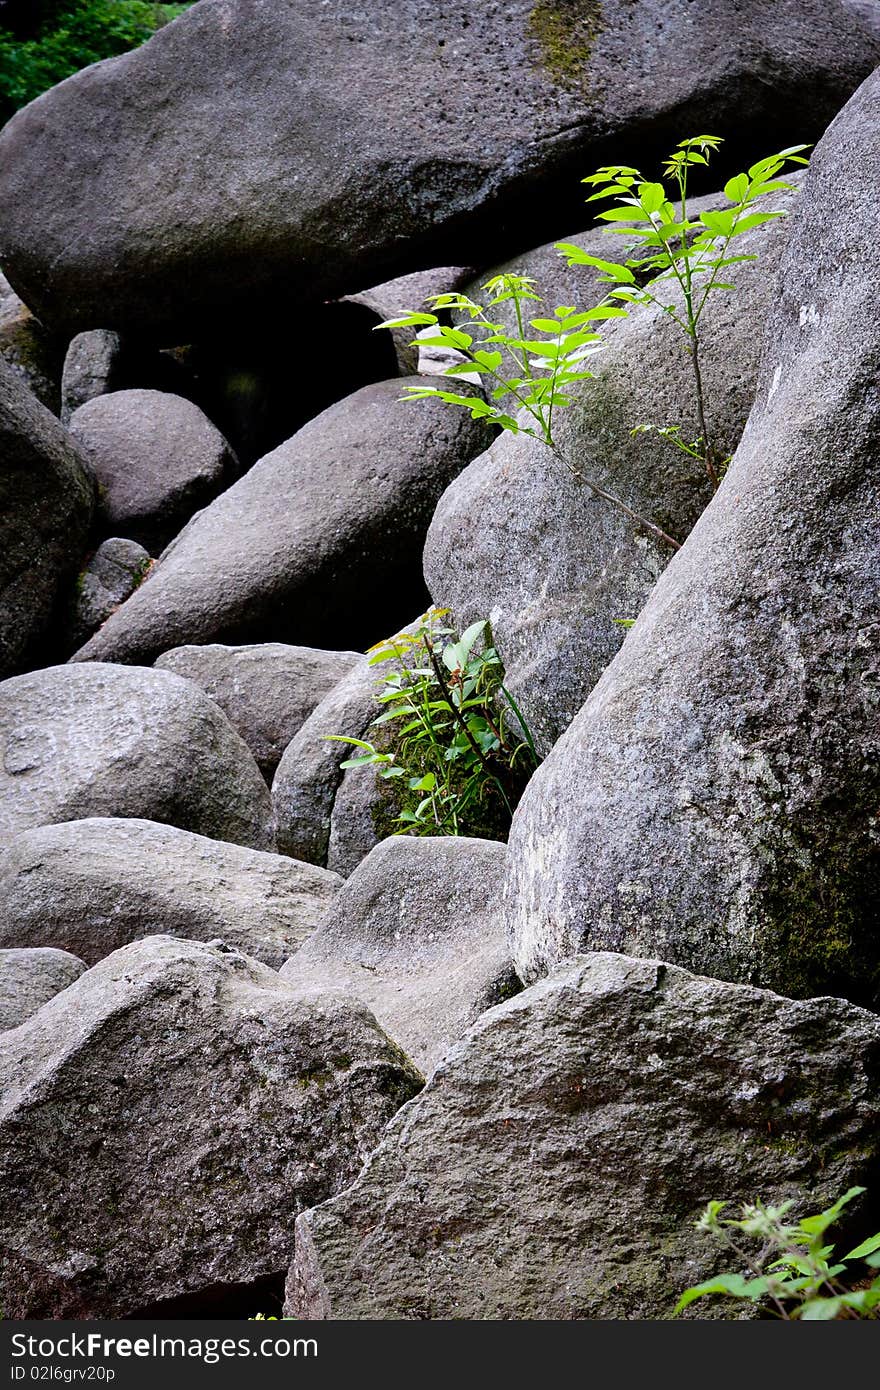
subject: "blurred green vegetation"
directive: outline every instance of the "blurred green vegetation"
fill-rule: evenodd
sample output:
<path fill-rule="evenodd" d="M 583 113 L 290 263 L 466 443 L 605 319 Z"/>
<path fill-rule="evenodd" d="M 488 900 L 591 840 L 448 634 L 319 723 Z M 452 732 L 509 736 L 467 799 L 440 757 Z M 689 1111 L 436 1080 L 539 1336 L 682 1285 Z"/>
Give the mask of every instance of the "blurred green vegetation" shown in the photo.
<path fill-rule="evenodd" d="M 29 18 L 20 18 L 20 8 L 0 4 L 0 125 L 9 119 L 20 107 L 85 66 L 125 52 L 147 41 L 157 30 L 190 8 L 187 3 L 152 3 L 147 0 L 45 0 L 29 8 Z"/>

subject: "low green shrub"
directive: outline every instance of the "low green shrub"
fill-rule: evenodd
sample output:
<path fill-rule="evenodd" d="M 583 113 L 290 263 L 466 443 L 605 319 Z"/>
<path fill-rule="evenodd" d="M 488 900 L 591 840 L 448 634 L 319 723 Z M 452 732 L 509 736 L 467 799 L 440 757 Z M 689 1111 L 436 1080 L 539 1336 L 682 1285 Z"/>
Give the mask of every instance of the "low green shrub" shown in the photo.
<path fill-rule="evenodd" d="M 434 608 L 424 615 L 411 631 L 400 633 L 371 649 L 370 662 L 375 665 L 394 663 L 377 688 L 376 700 L 384 709 L 370 726 L 378 731 L 372 741 L 337 735 L 331 737 L 360 751 L 340 765 L 345 769 L 371 767 L 389 784 L 390 833 L 426 835 L 477 835 L 505 839 L 513 811 L 538 761 L 534 742 L 516 702 L 504 685 L 502 667 L 485 620 L 472 625 L 460 637 L 444 622 L 448 611 Z"/>

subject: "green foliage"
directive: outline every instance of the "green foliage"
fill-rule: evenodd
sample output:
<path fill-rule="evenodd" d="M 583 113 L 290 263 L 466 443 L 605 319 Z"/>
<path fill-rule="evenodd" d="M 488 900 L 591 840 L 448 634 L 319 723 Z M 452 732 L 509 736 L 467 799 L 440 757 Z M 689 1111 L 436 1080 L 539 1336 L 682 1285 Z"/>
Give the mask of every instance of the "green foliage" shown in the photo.
<path fill-rule="evenodd" d="M 688 175 L 693 166 L 706 166 L 722 142 L 718 137 L 703 135 L 683 140 L 663 164 L 668 184 L 646 180 L 639 170 L 630 166 L 606 165 L 582 181 L 595 188 L 588 202 L 610 198 L 617 200 L 598 215 L 600 220 L 613 224 L 606 231 L 629 238 L 629 249 L 639 254 L 622 264 L 597 259 L 572 243 L 556 243 L 569 265 L 584 264 L 599 270 L 601 279 L 612 286 L 608 298 L 631 305 L 655 304 L 671 317 L 684 334 L 693 366 L 697 411 L 702 435 L 695 441 L 684 440 L 679 426 L 636 425 L 634 432 L 655 430 L 689 456 L 700 461 L 713 485 L 717 486 L 729 460 L 719 455 L 710 435 L 700 359 L 700 323 L 709 297 L 714 291 L 734 289 L 723 273 L 733 265 L 758 259 L 753 255 L 737 254 L 732 244 L 748 230 L 786 214 L 763 207 L 765 197 L 791 188 L 791 184 L 777 177 L 787 164 L 804 165 L 805 144 L 791 147 L 761 160 L 726 182 L 723 194 L 730 207 L 701 212 L 696 220 L 688 214 Z M 680 289 L 684 307 L 669 302 L 661 287 L 669 281 Z"/>
<path fill-rule="evenodd" d="M 604 346 L 596 325 L 607 319 L 625 317 L 628 309 L 607 299 L 587 312 L 568 306 L 546 309 L 531 278 L 507 273 L 492 278 L 483 285 L 489 301 L 486 306 L 459 292 L 431 296 L 428 301 L 437 312 L 408 312 L 376 326 L 380 328 L 410 327 L 431 330 L 431 335 L 413 340 L 422 346 L 444 348 L 462 359 L 445 370 L 444 376 L 470 376 L 475 370 L 491 383 L 487 398 L 426 386 L 407 386 L 408 399 L 436 398 L 469 411 L 473 418 L 484 418 L 513 434 L 527 434 L 540 440 L 577 479 L 658 539 L 678 549 L 676 540 L 587 475 L 561 451 L 554 434 L 554 412 L 571 404 L 570 387 L 593 376 L 585 361 Z M 488 316 L 490 309 L 505 302 L 513 305 L 517 331 L 509 333 L 504 324 Z M 467 316 L 467 328 L 450 326 L 441 322 L 440 313 Z M 536 304 L 542 309 L 540 315 L 530 318 Z"/>
<path fill-rule="evenodd" d="M 486 621 L 476 622 L 459 637 L 444 622 L 446 610 L 434 608 L 422 617 L 413 631 L 401 633 L 371 649 L 371 665 L 394 663 L 394 668 L 384 675 L 376 697 L 383 710 L 371 725 L 381 731 L 388 746 L 344 736 L 332 736 L 334 740 L 355 746 L 360 752 L 340 765 L 344 768 L 374 767 L 382 779 L 396 782 L 402 808 L 396 818 L 397 834 L 438 835 L 472 834 L 508 823 L 519 798 L 538 761 L 533 741 L 514 699 L 504 687 L 500 658 L 489 641 Z"/>
<path fill-rule="evenodd" d="M 871 1270 L 880 1270 L 880 1233 L 866 1239 L 844 1256 L 835 1256 L 835 1245 L 826 1243 L 826 1233 L 850 1201 L 866 1189 L 854 1186 L 827 1209 L 790 1225 L 786 1219 L 792 1207 L 792 1200 L 775 1207 L 762 1204 L 744 1205 L 736 1218 L 722 1216 L 726 1202 L 710 1201 L 696 1227 L 713 1235 L 741 1266 L 739 1273 L 724 1274 L 686 1290 L 676 1305 L 676 1315 L 699 1298 L 718 1294 L 760 1305 L 784 1320 L 876 1319 L 880 1305 L 880 1275 L 853 1279 L 857 1271 L 849 1267 L 857 1261 Z"/>
<path fill-rule="evenodd" d="M 698 136 L 683 140 L 665 162 L 663 171 L 671 185 L 646 180 L 634 166 L 605 166 L 583 181 L 596 188 L 587 201 L 612 197 L 618 200 L 598 214 L 601 221 L 617 224 L 605 230 L 628 237 L 634 256 L 622 263 L 596 258 L 572 243 L 558 242 L 555 247 L 570 265 L 590 265 L 611 288 L 598 306 L 583 312 L 572 306 L 545 307 L 533 278 L 515 274 L 496 275 L 482 286 L 488 301 L 484 305 L 459 292 L 429 297 L 434 312 L 410 311 L 385 322 L 380 328 L 410 327 L 431 332 L 415 342 L 452 351 L 462 359 L 443 373 L 453 377 L 479 373 L 488 385 L 488 399 L 428 386 L 408 387 L 409 398 L 435 397 L 515 434 L 526 433 L 540 440 L 577 479 L 656 539 L 677 549 L 680 543 L 657 524 L 633 510 L 565 455 L 554 433 L 554 414 L 571 403 L 570 387 L 593 377 L 586 360 L 602 349 L 601 322 L 626 315 L 636 304 L 656 304 L 677 323 L 685 338 L 693 367 L 696 407 L 701 433 L 695 441 L 684 439 L 679 425 L 638 424 L 633 432 L 654 431 L 700 463 L 716 487 L 729 460 L 720 456 L 711 438 L 702 376 L 700 324 L 710 294 L 734 288 L 723 274 L 731 266 L 757 257 L 735 253 L 732 243 L 750 229 L 785 214 L 782 210 L 754 210 L 762 199 L 792 186 L 776 176 L 788 164 L 804 164 L 801 144 L 761 160 L 726 183 L 724 193 L 730 207 L 701 213 L 695 220 L 688 213 L 688 175 L 693 166 L 705 166 L 722 141 L 716 136 Z M 492 308 L 502 303 L 513 303 L 515 332 L 492 317 Z M 681 291 L 683 306 L 670 302 L 662 287 L 672 281 Z M 441 322 L 441 315 L 457 315 L 458 327 Z"/>
<path fill-rule="evenodd" d="M 119 55 L 144 42 L 160 28 L 190 8 L 186 3 L 149 3 L 145 0 L 61 0 L 39 27 L 35 37 L 21 40 L 0 25 L 0 121 L 5 121 L 20 107 L 83 67 L 109 57 Z"/>

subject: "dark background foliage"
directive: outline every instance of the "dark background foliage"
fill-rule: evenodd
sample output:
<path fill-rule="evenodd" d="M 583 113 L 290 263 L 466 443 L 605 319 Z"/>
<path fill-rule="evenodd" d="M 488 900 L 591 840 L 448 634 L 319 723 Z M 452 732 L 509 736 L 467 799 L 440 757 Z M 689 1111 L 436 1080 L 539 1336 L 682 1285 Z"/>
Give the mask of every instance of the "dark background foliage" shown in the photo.
<path fill-rule="evenodd" d="M 19 108 L 84 66 L 122 53 L 146 41 L 158 29 L 189 7 L 183 3 L 153 3 L 149 0 L 0 0 L 0 125 Z"/>

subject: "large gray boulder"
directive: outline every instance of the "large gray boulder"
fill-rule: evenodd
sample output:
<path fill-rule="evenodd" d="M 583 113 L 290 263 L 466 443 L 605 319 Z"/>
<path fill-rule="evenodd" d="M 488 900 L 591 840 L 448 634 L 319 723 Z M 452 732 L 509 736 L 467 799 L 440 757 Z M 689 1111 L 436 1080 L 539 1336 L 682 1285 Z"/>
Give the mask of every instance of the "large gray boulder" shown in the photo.
<path fill-rule="evenodd" d="M 506 846 L 496 842 L 459 837 L 433 838 L 391 837 L 374 848 L 345 883 L 320 926 L 283 968 L 280 975 L 302 988 L 337 989 L 365 1004 L 423 1072 L 428 1073 L 481 1013 L 522 988 L 511 965 L 497 898 L 505 875 Z"/>
<path fill-rule="evenodd" d="M 285 1269 L 291 1255 L 293 1216 L 349 1184 L 396 1109 L 418 1089 L 420 1077 L 365 1009 L 336 995 L 301 997 L 273 971 L 236 952 L 162 936 L 130 945 L 107 958 L 0 1042 L 0 1066 L 5 1082 L 0 1114 L 0 1297 L 7 1318 L 120 1318 L 169 1299 L 208 1297 L 226 1286 L 247 1286 Z"/>
<path fill-rule="evenodd" d="M 14 671 L 47 630 L 65 586 L 77 572 L 85 549 L 94 503 L 94 482 L 88 464 L 70 437 L 4 361 L 0 359 L 0 677 Z"/>
<path fill-rule="evenodd" d="M 452 608 L 459 629 L 488 616 L 510 689 L 523 711 L 541 752 L 546 753 L 572 720 L 626 635 L 620 620 L 637 616 L 673 551 L 633 526 L 629 518 L 593 494 L 534 438 L 505 434 L 451 484 L 441 499 L 426 540 L 424 571 L 434 601 Z M 572 406 L 558 413 L 554 435 L 570 463 L 682 541 L 713 494 L 703 467 L 655 433 L 631 433 L 637 424 L 680 425 L 685 441 L 700 435 L 691 362 L 681 330 L 659 307 L 644 305 L 606 329 L 607 347 L 588 362 L 596 377 L 572 389 Z M 761 261 L 730 267 L 729 281 L 735 289 L 712 294 L 701 321 L 702 372 L 709 423 L 717 449 L 726 456 L 736 449 L 754 398 L 763 332 L 786 239 L 788 218 L 781 218 L 743 234 L 737 245 Z M 602 294 L 593 272 L 586 273 L 582 295 L 577 293 L 574 272 L 565 272 L 547 303 L 591 306 Z M 796 193 L 769 199 L 767 208 L 784 210 L 796 205 Z M 664 284 L 663 301 L 681 307 L 682 295 Z M 582 239 L 593 254 L 604 254 L 595 231 Z M 619 238 L 605 238 L 613 244 L 604 255 L 619 253 Z"/>
<path fill-rule="evenodd" d="M 315 708 L 292 739 L 280 761 L 271 786 L 278 848 L 281 852 L 315 864 L 327 864 L 332 817 L 336 796 L 344 775 L 340 765 L 352 750 L 334 740 L 339 736 L 361 738 L 377 713 L 376 694 L 380 675 L 364 655 Z"/>
<path fill-rule="evenodd" d="M 663 957 L 721 978 L 753 981 L 792 995 L 829 992 L 876 1002 L 880 985 L 876 813 L 880 798 L 880 722 L 877 708 L 880 550 L 875 473 L 880 425 L 880 333 L 873 308 L 880 286 L 872 202 L 877 180 L 875 135 L 880 116 L 880 74 L 863 85 L 817 147 L 792 226 L 755 404 L 741 445 L 717 495 L 662 578 L 620 654 L 531 783 L 513 819 L 507 908 L 518 967 L 531 980 L 577 950 L 602 948 Z"/>
<path fill-rule="evenodd" d="M 149 553 L 135 541 L 122 537 L 111 537 L 101 543 L 90 557 L 79 574 L 68 600 L 63 629 L 67 650 L 74 649 L 83 644 L 134 591 L 146 576 L 152 563 Z"/>
<path fill-rule="evenodd" d="M 75 335 L 70 343 L 64 360 L 61 384 L 61 419 L 66 426 L 75 412 L 92 399 L 118 389 L 124 353 L 123 342 L 119 334 L 107 329 L 94 329 Z"/>
<path fill-rule="evenodd" d="M 397 379 L 365 387 L 329 408 L 265 458 L 190 523 L 160 559 L 149 579 L 81 651 L 78 658 L 133 662 L 152 659 L 175 645 L 193 643 L 279 640 L 319 646 L 331 631 L 339 645 L 365 646 L 394 628 L 413 608 L 413 593 L 420 590 L 419 559 L 427 527 L 443 488 L 490 442 L 492 428 L 438 402 L 402 402 L 402 384 Z"/>
<path fill-rule="evenodd" d="M 34 316 L 13 290 L 5 276 L 0 273 L 0 356 L 44 406 L 54 414 L 58 415 L 60 402 L 60 382 L 63 356 L 63 348 L 58 337 L 47 330 Z"/>
<path fill-rule="evenodd" d="M 156 555 L 200 507 L 206 505 L 232 478 L 238 463 L 224 437 L 196 405 L 179 395 L 154 390 L 128 389 L 95 396 L 72 413 L 68 427 L 90 462 L 99 486 L 99 512 L 105 529 L 134 539 Z"/>
<path fill-rule="evenodd" d="M 295 1318 L 370 1319 L 572 1319 L 669 1318 L 682 1290 L 718 1272 L 719 1246 L 693 1228 L 707 1200 L 794 1199 L 801 1216 L 822 1207 L 853 1184 L 875 1187 L 880 1177 L 880 1018 L 834 998 L 794 1003 L 768 992 L 701 978 L 657 962 L 600 953 L 576 959 L 536 986 L 485 1014 L 439 1066 L 423 1092 L 394 1119 L 351 1189 L 297 1219 L 287 1310 Z"/>
<path fill-rule="evenodd" d="M 273 643 L 239 646 L 208 645 L 177 647 L 159 657 L 154 666 L 172 671 L 198 684 L 221 708 L 251 750 L 269 785 L 285 749 L 314 709 L 362 658 L 356 652 L 341 652 Z"/>
<path fill-rule="evenodd" d="M 41 670 L 0 682 L 0 843 L 31 827 L 95 816 L 146 817 L 211 837 L 266 850 L 275 847 L 269 792 L 251 754 L 217 706 L 197 686 L 169 672 L 90 663 Z"/>
<path fill-rule="evenodd" d="M 341 294 L 429 264 L 491 258 L 501 238 L 534 244 L 570 222 L 580 175 L 607 155 L 611 141 L 630 148 L 642 131 L 667 143 L 691 129 L 708 129 L 750 149 L 772 128 L 777 145 L 815 137 L 880 57 L 880 40 L 866 20 L 837 0 L 702 1 L 698 22 L 682 0 L 606 0 L 574 6 L 567 0 L 522 0 L 449 12 L 430 0 L 375 0 L 368 6 L 283 4 L 268 0 L 203 0 L 140 49 L 79 73 L 17 114 L 0 135 L 0 258 L 14 286 L 40 317 L 74 331 L 96 327 L 149 329 L 169 343 L 194 340 L 193 328 Z"/>
<path fill-rule="evenodd" d="M 64 950 L 39 947 L 28 949 L 0 949 L 0 1032 L 17 1027 L 38 1010 L 46 1002 L 75 981 L 86 969 L 85 962 Z"/>
<path fill-rule="evenodd" d="M 288 858 L 214 840 L 173 827 L 139 819 L 96 817 L 40 827 L 17 835 L 0 854 L 0 947 L 60 947 L 92 964 L 135 939 L 162 934 L 204 941 L 220 940 L 276 969 L 284 964 L 325 918 L 343 881 L 326 870 Z"/>

